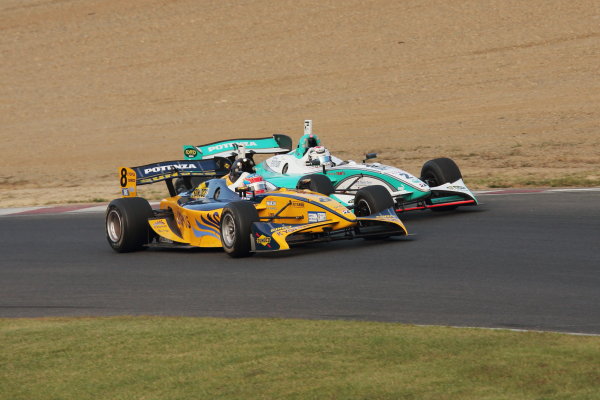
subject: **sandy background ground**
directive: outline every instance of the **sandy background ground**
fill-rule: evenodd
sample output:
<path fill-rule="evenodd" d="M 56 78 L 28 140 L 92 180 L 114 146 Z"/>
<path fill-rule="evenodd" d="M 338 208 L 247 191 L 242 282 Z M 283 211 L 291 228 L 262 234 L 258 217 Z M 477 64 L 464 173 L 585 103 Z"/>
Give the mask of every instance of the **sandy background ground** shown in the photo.
<path fill-rule="evenodd" d="M 304 119 L 313 119 L 316 132 L 335 155 L 358 160 L 365 151 L 379 151 L 379 161 L 393 164 L 418 175 L 423 161 L 445 155 L 456 159 L 468 185 L 474 188 L 529 185 L 600 185 L 600 2 L 596 0 L 404 0 L 342 1 L 256 0 L 252 1 L 200 0 L 0 0 L 0 207 L 107 200 L 119 196 L 117 168 L 180 158 L 182 144 L 198 144 L 236 137 L 262 137 L 281 132 L 298 140 Z"/>

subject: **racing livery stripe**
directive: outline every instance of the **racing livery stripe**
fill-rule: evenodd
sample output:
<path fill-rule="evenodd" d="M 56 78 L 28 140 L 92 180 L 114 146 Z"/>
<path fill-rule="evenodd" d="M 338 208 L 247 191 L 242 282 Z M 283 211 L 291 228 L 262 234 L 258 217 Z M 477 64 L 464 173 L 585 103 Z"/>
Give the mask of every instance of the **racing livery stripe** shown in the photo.
<path fill-rule="evenodd" d="M 268 196 L 278 197 L 289 198 L 309 203 L 320 207 L 324 209 L 349 222 L 353 222 L 355 221 L 347 218 L 343 215 L 336 211 L 320 203 L 303 197 L 286 194 L 274 193 L 268 193 Z M 321 196 L 335 202 L 336 201 L 327 196 L 323 195 Z"/>

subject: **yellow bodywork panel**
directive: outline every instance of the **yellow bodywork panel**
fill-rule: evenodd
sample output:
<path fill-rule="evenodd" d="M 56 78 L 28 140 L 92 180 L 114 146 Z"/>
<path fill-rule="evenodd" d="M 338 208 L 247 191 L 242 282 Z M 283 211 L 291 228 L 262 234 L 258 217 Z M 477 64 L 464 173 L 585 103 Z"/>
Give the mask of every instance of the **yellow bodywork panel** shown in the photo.
<path fill-rule="evenodd" d="M 159 219 L 153 219 L 149 221 L 151 228 L 160 236 L 170 240 L 178 242 L 185 243 L 186 242 L 169 227 L 168 222 L 164 217 Z"/>
<path fill-rule="evenodd" d="M 306 199 L 297 199 L 276 195 L 279 193 L 286 195 L 294 195 L 298 192 L 281 189 L 279 192 L 266 197 L 262 202 L 264 209 L 258 209 L 259 217 L 264 218 L 270 218 L 275 217 L 271 222 L 282 224 L 315 224 L 309 231 L 313 233 L 318 233 L 323 232 L 323 227 L 330 227 L 334 230 L 342 229 L 354 225 L 356 221 L 355 215 L 345 207 L 339 203 L 326 196 L 318 195 L 311 192 L 301 192 L 302 197 Z M 326 208 L 344 216 L 343 218 L 328 210 Z M 310 200 L 317 202 L 319 205 L 305 201 Z M 327 225 L 322 223 L 328 221 Z"/>
<path fill-rule="evenodd" d="M 220 219 L 223 209 L 219 208 L 208 211 L 200 211 L 181 207 L 177 202 L 178 196 L 163 200 L 160 204 L 160 209 L 166 210 L 169 209 L 173 212 L 174 219 L 181 235 L 177 241 L 200 247 L 222 247 L 220 236 Z M 172 240 L 170 237 L 166 237 Z"/>
<path fill-rule="evenodd" d="M 394 215 L 381 215 L 373 217 L 356 217 L 354 213 L 338 202 L 328 197 L 314 192 L 279 189 L 266 195 L 259 204 L 255 205 L 261 224 L 253 227 L 254 242 L 261 247 L 272 247 L 268 244 L 276 242 L 278 250 L 290 249 L 286 239 L 289 235 L 300 233 L 322 233 L 326 231 L 338 231 L 357 226 L 359 221 L 370 221 L 396 225 L 406 233 L 406 229 L 400 220 Z M 201 202 L 201 198 L 196 198 L 206 209 L 182 207 L 179 203 L 180 195 L 161 200 L 160 209 L 171 211 L 173 216 L 159 217 L 150 220 L 149 224 L 156 233 L 166 239 L 199 247 L 222 247 L 220 228 L 223 203 Z M 200 190 L 205 188 L 199 185 Z"/>
<path fill-rule="evenodd" d="M 279 228 L 271 233 L 271 237 L 278 243 L 280 247 L 279 250 L 289 250 L 289 245 L 286 240 L 287 236 L 288 236 L 294 233 L 303 232 L 309 232 L 314 233 L 319 232 L 323 232 L 323 228 L 332 226 L 336 224 L 336 222 L 328 221 L 323 222 L 319 222 L 311 224 L 305 225 L 294 226 L 294 225 Z"/>

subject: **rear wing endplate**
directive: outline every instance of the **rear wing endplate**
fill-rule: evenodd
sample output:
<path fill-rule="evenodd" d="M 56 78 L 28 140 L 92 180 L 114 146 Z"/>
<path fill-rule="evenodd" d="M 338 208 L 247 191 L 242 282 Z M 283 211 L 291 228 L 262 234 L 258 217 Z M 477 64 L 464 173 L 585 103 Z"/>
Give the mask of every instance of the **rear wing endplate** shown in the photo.
<path fill-rule="evenodd" d="M 276 134 L 271 137 L 263 138 L 237 139 L 211 143 L 199 146 L 195 146 L 187 145 L 183 146 L 184 152 L 184 158 L 187 160 L 202 160 L 211 159 L 217 157 L 230 157 L 238 155 L 237 147 L 243 146 L 248 154 L 280 154 L 292 151 L 292 140 L 288 135 Z"/>
<path fill-rule="evenodd" d="M 227 174 L 231 165 L 229 160 L 220 157 L 207 160 L 194 161 L 186 160 L 167 161 L 155 163 L 134 167 L 119 167 L 120 184 L 123 197 L 137 197 L 137 186 L 166 181 L 169 192 L 173 197 L 176 193 L 172 181 L 173 178 L 183 177 L 184 179 L 194 177 L 215 178 L 223 176 Z"/>

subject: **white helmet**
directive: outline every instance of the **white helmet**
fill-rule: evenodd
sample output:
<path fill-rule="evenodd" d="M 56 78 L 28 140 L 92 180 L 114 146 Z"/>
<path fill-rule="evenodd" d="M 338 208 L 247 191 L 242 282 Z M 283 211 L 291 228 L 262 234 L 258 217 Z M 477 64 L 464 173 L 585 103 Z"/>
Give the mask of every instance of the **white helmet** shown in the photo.
<path fill-rule="evenodd" d="M 309 161 L 317 160 L 319 161 L 318 165 L 325 166 L 329 166 L 333 165 L 333 163 L 330 152 L 326 148 L 322 146 L 317 146 L 309 149 L 309 153 L 308 157 Z"/>

